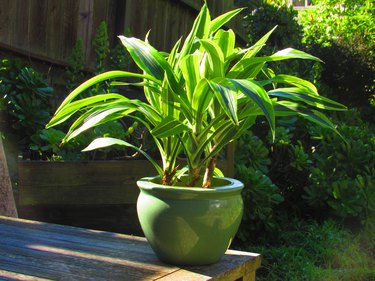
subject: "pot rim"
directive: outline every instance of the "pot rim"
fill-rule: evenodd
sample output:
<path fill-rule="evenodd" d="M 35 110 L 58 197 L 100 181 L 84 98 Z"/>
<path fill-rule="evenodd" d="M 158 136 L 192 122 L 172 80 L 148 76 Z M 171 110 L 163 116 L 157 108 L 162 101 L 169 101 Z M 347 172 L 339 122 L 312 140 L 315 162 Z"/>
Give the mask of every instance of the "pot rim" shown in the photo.
<path fill-rule="evenodd" d="M 159 178 L 160 180 L 160 176 L 154 176 L 152 177 L 144 177 L 137 181 L 137 185 L 142 189 L 152 191 L 152 190 L 157 191 L 157 190 L 182 191 L 188 193 L 198 193 L 196 192 L 205 193 L 215 193 L 219 191 L 223 192 L 227 191 L 230 192 L 238 189 L 242 190 L 244 188 L 244 184 L 240 181 L 232 178 L 224 177 L 214 177 L 214 178 L 227 182 L 223 185 L 215 186 L 210 188 L 196 187 L 174 186 L 166 186 L 159 183 L 152 182 Z"/>

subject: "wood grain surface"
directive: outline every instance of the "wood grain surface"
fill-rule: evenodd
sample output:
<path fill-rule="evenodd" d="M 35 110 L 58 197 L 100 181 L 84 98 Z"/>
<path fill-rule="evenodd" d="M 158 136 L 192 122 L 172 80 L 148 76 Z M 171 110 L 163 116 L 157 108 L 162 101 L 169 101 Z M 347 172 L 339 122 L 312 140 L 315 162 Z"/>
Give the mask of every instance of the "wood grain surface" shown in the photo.
<path fill-rule="evenodd" d="M 18 280 L 165 280 L 254 280 L 256 270 L 260 265 L 261 259 L 259 254 L 229 250 L 220 262 L 210 266 L 188 267 L 181 268 L 163 263 L 159 261 L 144 238 L 113 233 L 44 223 L 4 217 L 0 217 L 0 278 Z"/>

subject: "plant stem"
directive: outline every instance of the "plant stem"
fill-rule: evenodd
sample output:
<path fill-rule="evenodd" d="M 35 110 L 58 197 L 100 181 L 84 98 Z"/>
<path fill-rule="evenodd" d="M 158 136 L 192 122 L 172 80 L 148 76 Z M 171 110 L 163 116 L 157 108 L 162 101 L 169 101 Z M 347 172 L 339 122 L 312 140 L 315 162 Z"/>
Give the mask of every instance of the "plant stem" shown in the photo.
<path fill-rule="evenodd" d="M 215 156 L 211 158 L 206 168 L 204 176 L 202 188 L 207 188 L 211 187 L 213 175 L 214 175 L 214 171 L 216 166 L 217 156 Z"/>
<path fill-rule="evenodd" d="M 200 169 L 196 167 L 194 167 L 189 170 L 189 172 L 190 180 L 188 184 L 187 185 L 191 187 L 194 187 L 198 181 L 200 176 Z"/>

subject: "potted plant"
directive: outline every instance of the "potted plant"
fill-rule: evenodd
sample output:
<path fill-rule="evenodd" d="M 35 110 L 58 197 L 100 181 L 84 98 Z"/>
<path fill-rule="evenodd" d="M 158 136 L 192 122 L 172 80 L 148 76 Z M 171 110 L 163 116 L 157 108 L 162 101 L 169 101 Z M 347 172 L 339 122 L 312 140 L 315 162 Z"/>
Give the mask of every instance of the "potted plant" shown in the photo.
<path fill-rule="evenodd" d="M 315 109 L 345 110 L 345 106 L 319 95 L 315 86 L 309 82 L 294 76 L 274 73 L 266 63 L 289 59 L 306 59 L 320 61 L 315 56 L 290 48 L 280 51 L 268 56 L 256 56 L 265 44 L 273 30 L 267 33 L 252 48 L 235 48 L 235 35 L 233 31 L 220 28 L 242 10 L 237 8 L 212 20 L 206 4 L 204 4 L 194 23 L 191 31 L 183 43 L 181 39 L 175 44 L 170 53 L 159 52 L 147 42 L 136 38 L 118 36 L 143 74 L 123 71 L 111 71 L 95 76 L 79 86 L 64 100 L 47 126 L 51 127 L 77 116 L 64 139 L 65 143 L 88 129 L 103 123 L 125 117 L 131 117 L 147 127 L 159 150 L 162 162 L 161 166 L 143 151 L 126 141 L 109 137 L 95 139 L 84 151 L 115 145 L 122 145 L 134 148 L 144 155 L 154 166 L 159 176 L 140 179 L 137 183 L 141 191 L 137 205 L 139 219 L 149 243 L 161 260 L 176 264 L 207 264 L 217 262 L 227 249 L 239 226 L 242 214 L 241 183 L 234 179 L 225 178 L 215 165 L 219 154 L 227 144 L 239 137 L 255 123 L 258 117 L 265 117 L 274 135 L 275 129 L 275 116 L 297 115 L 335 131 L 334 126 L 325 115 Z M 143 87 L 146 100 L 130 99 L 118 93 L 107 93 L 79 99 L 79 95 L 91 87 L 104 82 L 114 85 L 130 85 Z M 178 166 L 177 159 L 182 154 L 186 159 L 186 167 Z"/>

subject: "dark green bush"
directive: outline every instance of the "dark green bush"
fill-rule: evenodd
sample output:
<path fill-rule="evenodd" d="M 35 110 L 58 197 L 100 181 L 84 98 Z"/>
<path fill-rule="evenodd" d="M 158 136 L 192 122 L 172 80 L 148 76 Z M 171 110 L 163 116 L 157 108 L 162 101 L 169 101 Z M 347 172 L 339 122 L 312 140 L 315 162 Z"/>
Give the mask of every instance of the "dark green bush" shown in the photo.
<path fill-rule="evenodd" d="M 314 0 L 314 8 L 303 10 L 298 17 L 303 28 L 303 37 L 302 41 L 309 52 L 319 57 L 325 62 L 322 77 L 322 81 L 332 89 L 332 93 L 342 102 L 349 106 L 363 106 L 369 104 L 368 100 L 373 98 L 375 93 L 374 73 L 375 69 L 375 30 L 373 22 L 375 11 L 375 6 L 372 0 Z"/>
<path fill-rule="evenodd" d="M 277 31 L 272 34 L 268 42 L 271 48 L 280 49 L 292 46 L 296 48 L 299 46 L 302 38 L 302 30 L 297 21 L 297 13 L 293 8 L 288 6 L 285 4 L 272 4 L 265 1 L 258 1 L 256 5 L 253 1 L 242 1 L 241 5 L 245 5 L 249 8 L 246 11 L 247 14 L 244 18 L 244 26 L 248 35 L 249 45 L 253 44 L 276 25 L 278 26 Z"/>
<path fill-rule="evenodd" d="M 371 234 L 363 232 L 363 236 L 356 235 L 341 227 L 336 223 L 329 220 L 320 224 L 311 220 L 300 220 L 292 219 L 284 224 L 283 231 L 280 233 L 278 242 L 271 245 L 267 244 L 256 247 L 252 245 L 248 245 L 244 248 L 249 251 L 262 253 L 263 258 L 261 268 L 257 270 L 257 280 L 263 281 L 306 280 L 312 281 L 331 280 L 340 281 L 344 280 L 351 281 L 355 280 L 362 281 L 372 280 L 375 276 L 373 249 L 366 247 Z"/>
<path fill-rule="evenodd" d="M 42 76 L 42 75 L 33 69 L 23 66 L 20 62 L 7 59 L 0 60 L 0 98 L 4 101 L 2 102 L 5 112 L 7 125 L 11 124 L 9 133 L 17 134 L 17 139 L 21 150 L 26 149 L 32 135 L 37 131 L 43 128 L 50 118 L 52 110 L 49 100 L 53 90 Z"/>
<path fill-rule="evenodd" d="M 375 134 L 373 129 L 366 123 L 360 120 L 358 112 L 352 110 L 345 116 L 341 116 L 342 121 L 339 124 L 338 128 L 345 140 L 345 141 L 339 136 L 320 128 L 314 128 L 312 131 L 312 137 L 321 139 L 314 148 L 314 153 L 310 156 L 313 160 L 314 164 L 310 172 L 309 184 L 305 189 L 306 193 L 303 197 L 309 204 L 322 212 L 326 211 L 330 214 L 343 218 L 357 218 L 361 220 L 366 220 L 369 213 L 375 212 Z"/>
<path fill-rule="evenodd" d="M 306 49 L 326 61 L 326 63 L 309 65 L 306 61 L 300 62 L 296 61 L 291 64 L 280 64 L 278 68 L 291 73 L 295 73 L 315 83 L 323 95 L 333 96 L 350 105 L 360 105 L 361 111 L 350 111 L 346 114 L 337 114 L 338 129 L 347 141 L 338 135 L 296 118 L 287 118 L 279 119 L 275 142 L 263 132 L 267 129 L 260 124 L 255 129 L 255 136 L 250 134 L 241 139 L 237 147 L 238 158 L 236 162 L 239 176 L 249 182 L 256 182 L 257 174 L 261 173 L 269 179 L 268 186 L 274 185 L 285 201 L 274 205 L 271 222 L 276 225 L 281 224 L 291 216 L 322 219 L 333 217 L 340 220 L 353 221 L 365 223 L 374 211 L 375 184 L 374 165 L 375 161 L 374 128 L 361 119 L 365 116 L 369 120 L 375 120 L 371 113 L 374 109 L 368 111 L 369 100 L 374 90 L 374 29 L 370 23 L 373 19 L 374 9 L 372 1 L 342 0 L 315 0 L 316 7 L 301 12 L 300 20 L 301 26 L 296 20 L 296 11 L 282 3 L 275 4 L 265 0 L 258 1 L 241 1 L 241 7 L 245 4 L 249 7 L 243 23 L 247 29 L 250 43 L 275 25 L 279 25 L 274 34 L 274 38 L 268 50 L 292 46 Z M 242 229 L 246 230 L 246 223 L 266 225 L 265 221 L 259 218 L 252 217 L 253 221 L 245 221 Z M 247 169 L 238 165 L 245 163 Z M 264 200 L 260 200 L 260 205 L 264 205 Z M 250 206 L 253 210 L 258 207 Z"/>
<path fill-rule="evenodd" d="M 357 111 L 352 110 L 344 114 L 337 114 L 340 118 L 333 116 L 338 124 L 338 129 L 343 137 L 318 126 L 296 119 L 279 119 L 275 142 L 269 135 L 262 134 L 263 130 L 262 126 L 258 127 L 257 138 L 251 132 L 239 140 L 237 146 L 236 170 L 238 178 L 244 181 L 246 186 L 244 193 L 246 213 L 256 212 L 251 216 L 246 214 L 243 224 L 241 236 L 246 237 L 245 231 L 256 231 L 260 229 L 266 232 L 272 230 L 266 225 L 271 224 L 276 230 L 289 217 L 324 219 L 332 218 L 349 223 L 365 224 L 370 222 L 370 217 L 375 214 L 375 130 L 367 123 L 363 121 Z M 274 201 L 270 200 L 275 193 L 285 200 Z M 259 216 L 259 210 L 263 210 L 263 216 Z"/>
<path fill-rule="evenodd" d="M 278 188 L 265 174 L 268 170 L 270 164 L 270 160 L 268 156 L 269 152 L 261 140 L 249 132 L 238 140 L 236 148 L 235 171 L 235 177 L 242 181 L 245 186 L 242 195 L 244 202 L 244 209 L 243 222 L 238 233 L 238 237 L 242 242 L 257 241 L 266 239 L 272 235 L 267 235 L 276 231 L 278 227 L 274 214 L 275 207 L 283 201 L 283 197 Z M 259 236 L 255 234 L 264 233 L 265 235 Z"/>

